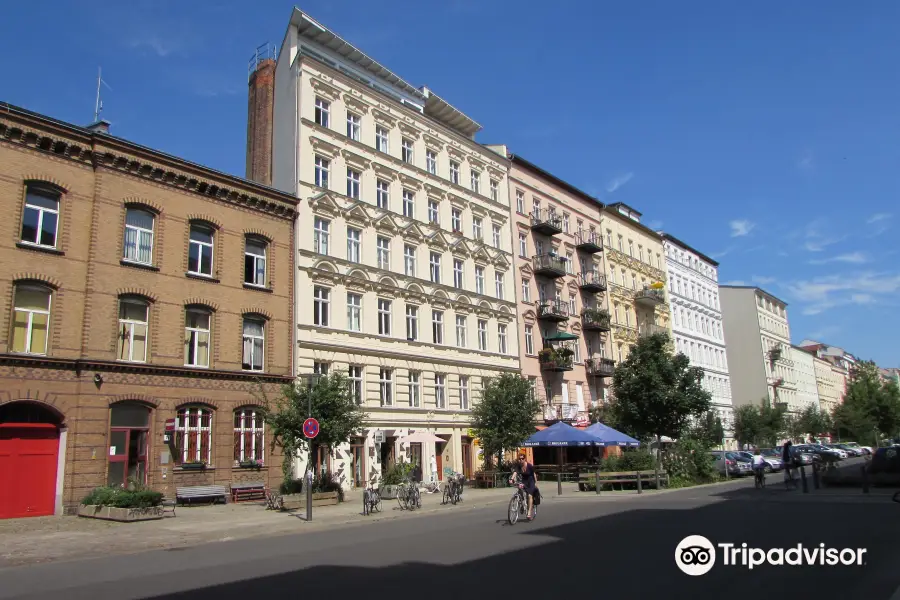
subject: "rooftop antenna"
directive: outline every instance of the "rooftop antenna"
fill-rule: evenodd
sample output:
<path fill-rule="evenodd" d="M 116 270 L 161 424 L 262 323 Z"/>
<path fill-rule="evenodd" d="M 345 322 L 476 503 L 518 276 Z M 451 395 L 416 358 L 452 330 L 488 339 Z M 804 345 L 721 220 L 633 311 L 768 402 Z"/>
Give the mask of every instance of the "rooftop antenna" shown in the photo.
<path fill-rule="evenodd" d="M 103 106 L 101 98 L 101 84 L 106 86 L 112 92 L 112 88 L 102 79 L 102 71 L 100 67 L 98 67 L 98 71 L 97 86 L 95 104 L 94 123 L 99 122 L 100 118 L 100 113 L 102 112 Z"/>

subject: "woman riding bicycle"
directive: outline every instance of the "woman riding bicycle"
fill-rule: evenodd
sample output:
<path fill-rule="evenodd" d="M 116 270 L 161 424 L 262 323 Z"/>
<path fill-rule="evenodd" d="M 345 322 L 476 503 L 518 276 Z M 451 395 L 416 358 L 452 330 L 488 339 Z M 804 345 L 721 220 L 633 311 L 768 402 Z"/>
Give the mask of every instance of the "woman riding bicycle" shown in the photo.
<path fill-rule="evenodd" d="M 755 476 L 756 481 L 758 485 L 764 482 L 766 463 L 758 447 L 754 449 L 752 462 L 752 466 Z"/>
<path fill-rule="evenodd" d="M 526 517 L 529 521 L 533 519 L 533 507 L 534 495 L 536 488 L 536 479 L 533 465 L 527 462 L 525 454 L 520 454 L 518 458 L 517 465 L 509 482 L 512 486 L 517 473 L 520 478 L 520 483 L 523 487 L 528 499 L 528 507 Z"/>

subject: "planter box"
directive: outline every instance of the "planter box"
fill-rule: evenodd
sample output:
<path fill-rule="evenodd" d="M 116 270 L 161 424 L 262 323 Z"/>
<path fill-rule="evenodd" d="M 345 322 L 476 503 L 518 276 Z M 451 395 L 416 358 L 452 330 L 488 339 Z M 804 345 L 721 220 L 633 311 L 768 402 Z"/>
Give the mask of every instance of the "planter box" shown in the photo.
<path fill-rule="evenodd" d="M 383 499 L 396 499 L 400 486 L 398 485 L 384 485 L 379 488 L 379 496 Z"/>
<path fill-rule="evenodd" d="M 287 494 L 282 496 L 283 504 L 285 510 L 306 509 L 306 493 L 300 493 L 298 494 Z M 323 493 L 312 493 L 312 507 L 338 505 L 338 492 L 325 492 Z"/>
<path fill-rule="evenodd" d="M 163 507 L 159 506 L 140 508 L 124 508 L 90 505 L 79 505 L 77 513 L 80 517 L 92 518 L 122 522 L 132 522 L 154 520 L 158 520 L 163 518 Z"/>
<path fill-rule="evenodd" d="M 184 463 L 179 466 L 183 470 L 205 470 L 208 466 L 204 463 Z"/>

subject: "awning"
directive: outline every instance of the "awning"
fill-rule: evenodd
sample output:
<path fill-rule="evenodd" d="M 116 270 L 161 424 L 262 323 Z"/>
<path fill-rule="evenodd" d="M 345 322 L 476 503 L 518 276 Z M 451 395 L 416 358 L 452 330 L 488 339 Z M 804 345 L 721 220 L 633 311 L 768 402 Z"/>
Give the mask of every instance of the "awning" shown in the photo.
<path fill-rule="evenodd" d="M 568 341 L 578 340 L 580 336 L 567 332 L 562 331 L 554 334 L 550 336 L 543 338 L 545 342 Z"/>
<path fill-rule="evenodd" d="M 526 447 L 543 446 L 560 447 L 583 446 L 593 446 L 598 444 L 599 439 L 583 430 L 577 429 L 563 422 L 559 422 L 551 426 L 541 430 L 524 441 L 522 445 Z"/>
<path fill-rule="evenodd" d="M 634 438 L 605 425 L 601 423 L 594 423 L 585 430 L 602 440 L 598 445 L 609 446 L 614 446 L 635 447 L 639 446 L 639 441 Z"/>

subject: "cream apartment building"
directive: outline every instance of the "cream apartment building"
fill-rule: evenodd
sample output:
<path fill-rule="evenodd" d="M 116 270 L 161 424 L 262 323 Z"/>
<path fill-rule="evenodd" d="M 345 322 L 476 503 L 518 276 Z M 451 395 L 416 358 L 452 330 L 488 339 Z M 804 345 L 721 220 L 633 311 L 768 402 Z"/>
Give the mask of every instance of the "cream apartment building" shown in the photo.
<path fill-rule="evenodd" d="M 481 126 L 427 88 L 416 88 L 298 9 L 294 9 L 275 67 L 272 160 L 273 186 L 298 195 L 296 298 L 297 375 L 341 371 L 349 377 L 354 395 L 370 416 L 365 433 L 332 455 L 313 456 L 317 469 L 334 471 L 347 486 L 359 486 L 381 476 L 385 466 L 402 457 L 421 463 L 425 480 L 451 469 L 471 475 L 478 457 L 470 432 L 471 410 L 487 377 L 520 370 L 507 176 L 508 160 L 473 141 Z M 407 445 L 398 441 L 410 432 L 433 432 L 445 442 Z"/>
<path fill-rule="evenodd" d="M 842 400 L 844 388 L 844 379 L 839 372 L 837 372 L 829 362 L 813 354 L 813 361 L 816 380 L 819 405 L 819 411 L 830 414 Z"/>
<path fill-rule="evenodd" d="M 603 246 L 600 217 L 602 204 L 596 199 L 501 146 L 491 146 L 510 161 L 509 187 L 514 255 L 514 278 L 518 304 L 521 373 L 534 382 L 535 390 L 543 405 L 544 422 L 563 421 L 586 424 L 590 408 L 605 398 L 615 365 L 609 355 L 610 319 L 602 259 Z"/>
<path fill-rule="evenodd" d="M 763 401 L 782 404 L 790 411 L 798 411 L 796 375 L 790 351 L 791 343 L 786 303 L 758 287 L 720 285 L 719 293 L 726 344 L 726 352 L 732 389 L 732 400 L 735 407 L 749 404 L 758 405 Z"/>
<path fill-rule="evenodd" d="M 791 345 L 789 355 L 793 363 L 796 387 L 796 393 L 794 405 L 790 409 L 799 413 L 811 406 L 818 410 L 820 403 L 815 365 L 815 358 L 812 354 L 798 346 Z M 809 434 L 816 435 L 822 432 L 805 432 Z"/>
<path fill-rule="evenodd" d="M 609 306 L 612 322 L 612 331 L 610 347 L 612 359 L 619 363 L 626 359 L 631 347 L 641 335 L 649 335 L 661 331 L 667 332 L 671 337 L 670 309 L 665 287 L 667 277 L 661 235 L 641 223 L 641 213 L 621 202 L 603 207 L 601 214 L 601 227 L 604 243 L 603 259 L 609 293 Z"/>

